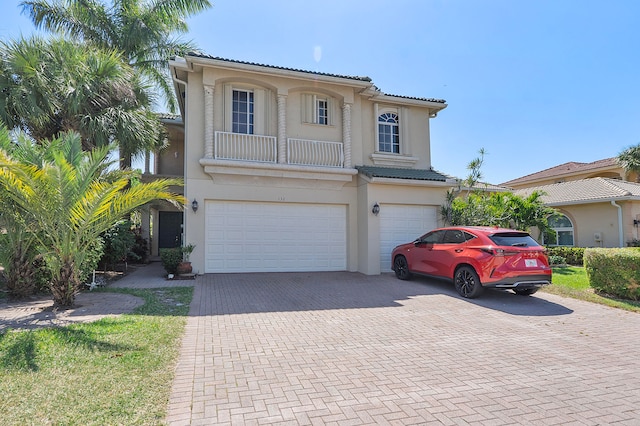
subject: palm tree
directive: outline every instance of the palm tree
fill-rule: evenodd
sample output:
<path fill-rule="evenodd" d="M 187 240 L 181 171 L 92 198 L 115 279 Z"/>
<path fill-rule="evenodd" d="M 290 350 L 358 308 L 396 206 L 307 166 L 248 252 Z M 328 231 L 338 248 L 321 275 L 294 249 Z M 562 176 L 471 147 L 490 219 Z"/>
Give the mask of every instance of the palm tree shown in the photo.
<path fill-rule="evenodd" d="M 146 183 L 130 184 L 134 171 L 113 169 L 113 162 L 108 160 L 109 146 L 100 147 L 88 152 L 82 150 L 80 134 L 70 132 L 61 134 L 59 138 L 32 145 L 16 144 L 0 148 L 0 199 L 11 200 L 14 210 L 28 222 L 40 252 L 51 275 L 50 289 L 56 306 L 68 307 L 73 305 L 76 293 L 81 289 L 81 266 L 86 263 L 96 239 L 119 220 L 147 202 L 159 199 L 164 199 L 176 205 L 184 204 L 185 198 L 169 191 L 170 185 L 181 185 L 182 181 L 178 179 L 164 179 Z"/>
<path fill-rule="evenodd" d="M 205 10 L 211 6 L 210 0 L 113 0 L 109 2 L 102 0 L 28 0 L 21 3 L 23 10 L 32 20 L 38 29 L 44 29 L 78 38 L 102 49 L 115 49 L 121 52 L 131 66 L 138 70 L 155 85 L 160 88 L 171 111 L 175 113 L 176 103 L 169 76 L 168 59 L 173 56 L 196 50 L 192 42 L 182 40 L 175 35 L 186 33 L 188 29 L 186 18 Z"/>
<path fill-rule="evenodd" d="M 153 99 L 149 97 L 148 87 L 143 84 L 138 73 L 121 61 L 119 53 L 113 50 L 93 50 L 80 43 L 61 39 L 46 40 L 38 37 L 0 43 L 0 119 L 8 128 L 23 130 L 35 140 L 50 139 L 65 131 L 74 130 L 81 135 L 83 149 L 88 150 L 118 142 L 124 155 L 132 155 L 159 148 L 164 141 L 164 131 L 156 116 L 150 109 Z"/>
<path fill-rule="evenodd" d="M 634 146 L 628 147 L 618 154 L 617 159 L 618 163 L 622 166 L 626 173 L 628 174 L 632 172 L 636 174 L 636 182 L 640 182 L 640 144 Z"/>

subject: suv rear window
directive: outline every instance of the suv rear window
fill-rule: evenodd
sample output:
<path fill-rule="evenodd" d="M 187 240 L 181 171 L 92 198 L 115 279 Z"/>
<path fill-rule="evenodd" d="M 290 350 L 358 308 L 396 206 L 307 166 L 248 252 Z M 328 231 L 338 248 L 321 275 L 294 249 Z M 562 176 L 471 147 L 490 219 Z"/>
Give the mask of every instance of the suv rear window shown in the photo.
<path fill-rule="evenodd" d="M 528 233 L 522 232 L 506 232 L 502 233 L 497 233 L 488 236 L 496 245 L 501 246 L 528 247 L 532 247 L 539 246 L 538 242 L 533 239 Z"/>

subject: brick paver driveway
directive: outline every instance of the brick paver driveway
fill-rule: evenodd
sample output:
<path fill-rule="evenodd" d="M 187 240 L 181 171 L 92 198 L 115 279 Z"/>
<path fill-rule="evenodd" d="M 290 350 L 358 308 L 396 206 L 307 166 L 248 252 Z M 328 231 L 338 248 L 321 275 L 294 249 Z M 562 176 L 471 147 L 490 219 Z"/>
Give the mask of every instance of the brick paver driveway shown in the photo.
<path fill-rule="evenodd" d="M 171 424 L 528 424 L 640 424 L 640 315 L 542 293 L 528 298 L 507 292 L 488 292 L 474 302 L 457 297 L 450 284 L 418 278 L 404 283 L 389 275 L 367 277 L 359 273 L 299 273 L 206 275 L 198 278 L 167 418 Z"/>

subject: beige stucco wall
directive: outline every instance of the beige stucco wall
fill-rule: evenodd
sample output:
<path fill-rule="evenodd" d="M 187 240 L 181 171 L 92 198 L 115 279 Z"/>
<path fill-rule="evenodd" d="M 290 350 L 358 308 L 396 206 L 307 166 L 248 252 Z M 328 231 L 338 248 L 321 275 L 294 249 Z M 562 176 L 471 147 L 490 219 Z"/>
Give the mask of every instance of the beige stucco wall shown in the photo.
<path fill-rule="evenodd" d="M 171 176 L 183 176 L 184 172 L 184 130 L 181 125 L 164 125 L 167 131 L 168 145 L 163 151 L 156 155 L 155 168 L 155 174 Z"/>
<path fill-rule="evenodd" d="M 570 218 L 574 228 L 574 244 L 579 247 L 620 247 L 620 237 L 618 215 L 618 209 L 609 202 L 565 206 L 557 209 L 563 214 Z M 622 202 L 618 203 L 623 209 L 623 223 L 631 221 L 631 226 L 627 226 L 623 232 L 625 233 L 625 245 L 632 227 L 633 220 L 629 218 L 628 214 L 624 213 L 625 207 Z M 600 233 L 602 240 L 597 242 L 594 237 L 594 233 Z"/>
<path fill-rule="evenodd" d="M 410 108 L 387 102 L 380 102 L 364 99 L 360 103 L 360 108 L 358 133 L 362 138 L 358 141 L 363 150 L 358 151 L 357 164 L 368 165 L 376 165 L 370 155 L 378 151 L 376 134 L 377 122 L 376 107 L 379 114 L 385 111 L 398 112 L 401 117 L 401 155 L 418 159 L 413 167 L 419 169 L 427 169 L 431 168 L 430 145 L 429 110 L 425 108 L 421 108 L 414 106 Z"/>
<path fill-rule="evenodd" d="M 217 184 L 213 179 L 203 180 L 191 180 L 187 183 L 192 193 L 196 194 L 200 204 L 203 208 L 196 213 L 188 212 L 186 235 L 188 243 L 196 244 L 201 250 L 195 250 L 191 258 L 194 268 L 204 272 L 205 256 L 205 222 L 206 218 L 204 208 L 206 201 L 245 201 L 277 203 L 339 204 L 347 206 L 347 270 L 352 271 L 358 271 L 357 254 L 358 249 L 356 205 L 357 199 L 355 185 L 346 186 L 339 190 L 280 187 L 270 179 L 257 178 L 249 184 Z"/>
<path fill-rule="evenodd" d="M 372 205 L 377 202 L 382 210 L 386 204 L 393 204 L 435 207 L 439 210 L 444 203 L 448 186 L 443 185 L 433 186 L 435 184 L 423 182 L 414 186 L 399 185 L 387 182 L 383 183 L 372 183 L 359 176 L 358 181 L 358 246 L 364 248 L 358 252 L 359 271 L 369 275 L 380 273 L 380 218 L 371 213 Z M 442 219 L 438 213 L 438 226 L 442 226 Z M 429 231 L 430 230 L 417 230 L 416 234 Z"/>
<path fill-rule="evenodd" d="M 347 270 L 375 274 L 380 272 L 379 228 L 376 219 L 370 212 L 371 202 L 439 206 L 443 203 L 447 186 L 443 184 L 373 184 L 359 179 L 355 172 L 346 178 L 341 174 L 342 184 L 333 184 L 329 181 L 290 177 L 278 172 L 277 166 L 270 172 L 253 170 L 249 167 L 236 175 L 234 171 L 206 173 L 200 161 L 205 155 L 205 84 L 213 88 L 213 126 L 215 131 L 225 130 L 225 86 L 231 84 L 241 87 L 254 87 L 264 89 L 266 94 L 265 134 L 278 136 L 277 96 L 286 97 L 286 136 L 304 139 L 335 141 L 343 141 L 342 104 L 349 103 L 351 110 L 351 149 L 352 165 L 373 164 L 370 154 L 376 150 L 375 102 L 358 94 L 354 87 L 331 83 L 313 84 L 308 80 L 265 75 L 235 70 L 209 69 L 202 70 L 197 68 L 187 73 L 188 83 L 186 90 L 185 135 L 186 145 L 183 156 L 185 177 L 186 197 L 190 202 L 196 199 L 201 207 L 195 214 L 189 207 L 184 212 L 185 242 L 197 245 L 191 259 L 195 271 L 203 273 L 205 265 L 205 206 L 207 201 L 246 201 L 282 203 L 324 203 L 345 205 L 347 209 Z M 416 159 L 415 168 L 429 168 L 431 164 L 429 144 L 429 109 L 421 106 L 392 104 L 388 100 L 377 105 L 377 109 L 396 108 L 403 113 L 403 153 Z M 300 117 L 302 93 L 316 93 L 331 96 L 334 101 L 334 121 L 331 127 L 302 123 Z"/>

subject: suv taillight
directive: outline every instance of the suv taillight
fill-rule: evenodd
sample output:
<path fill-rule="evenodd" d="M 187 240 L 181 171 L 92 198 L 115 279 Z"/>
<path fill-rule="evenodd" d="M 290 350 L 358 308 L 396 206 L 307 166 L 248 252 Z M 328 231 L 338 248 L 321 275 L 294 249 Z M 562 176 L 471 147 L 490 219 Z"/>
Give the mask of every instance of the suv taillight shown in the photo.
<path fill-rule="evenodd" d="M 493 256 L 500 257 L 504 256 L 505 255 L 505 251 L 503 249 L 495 248 L 482 248 L 481 250 Z"/>

